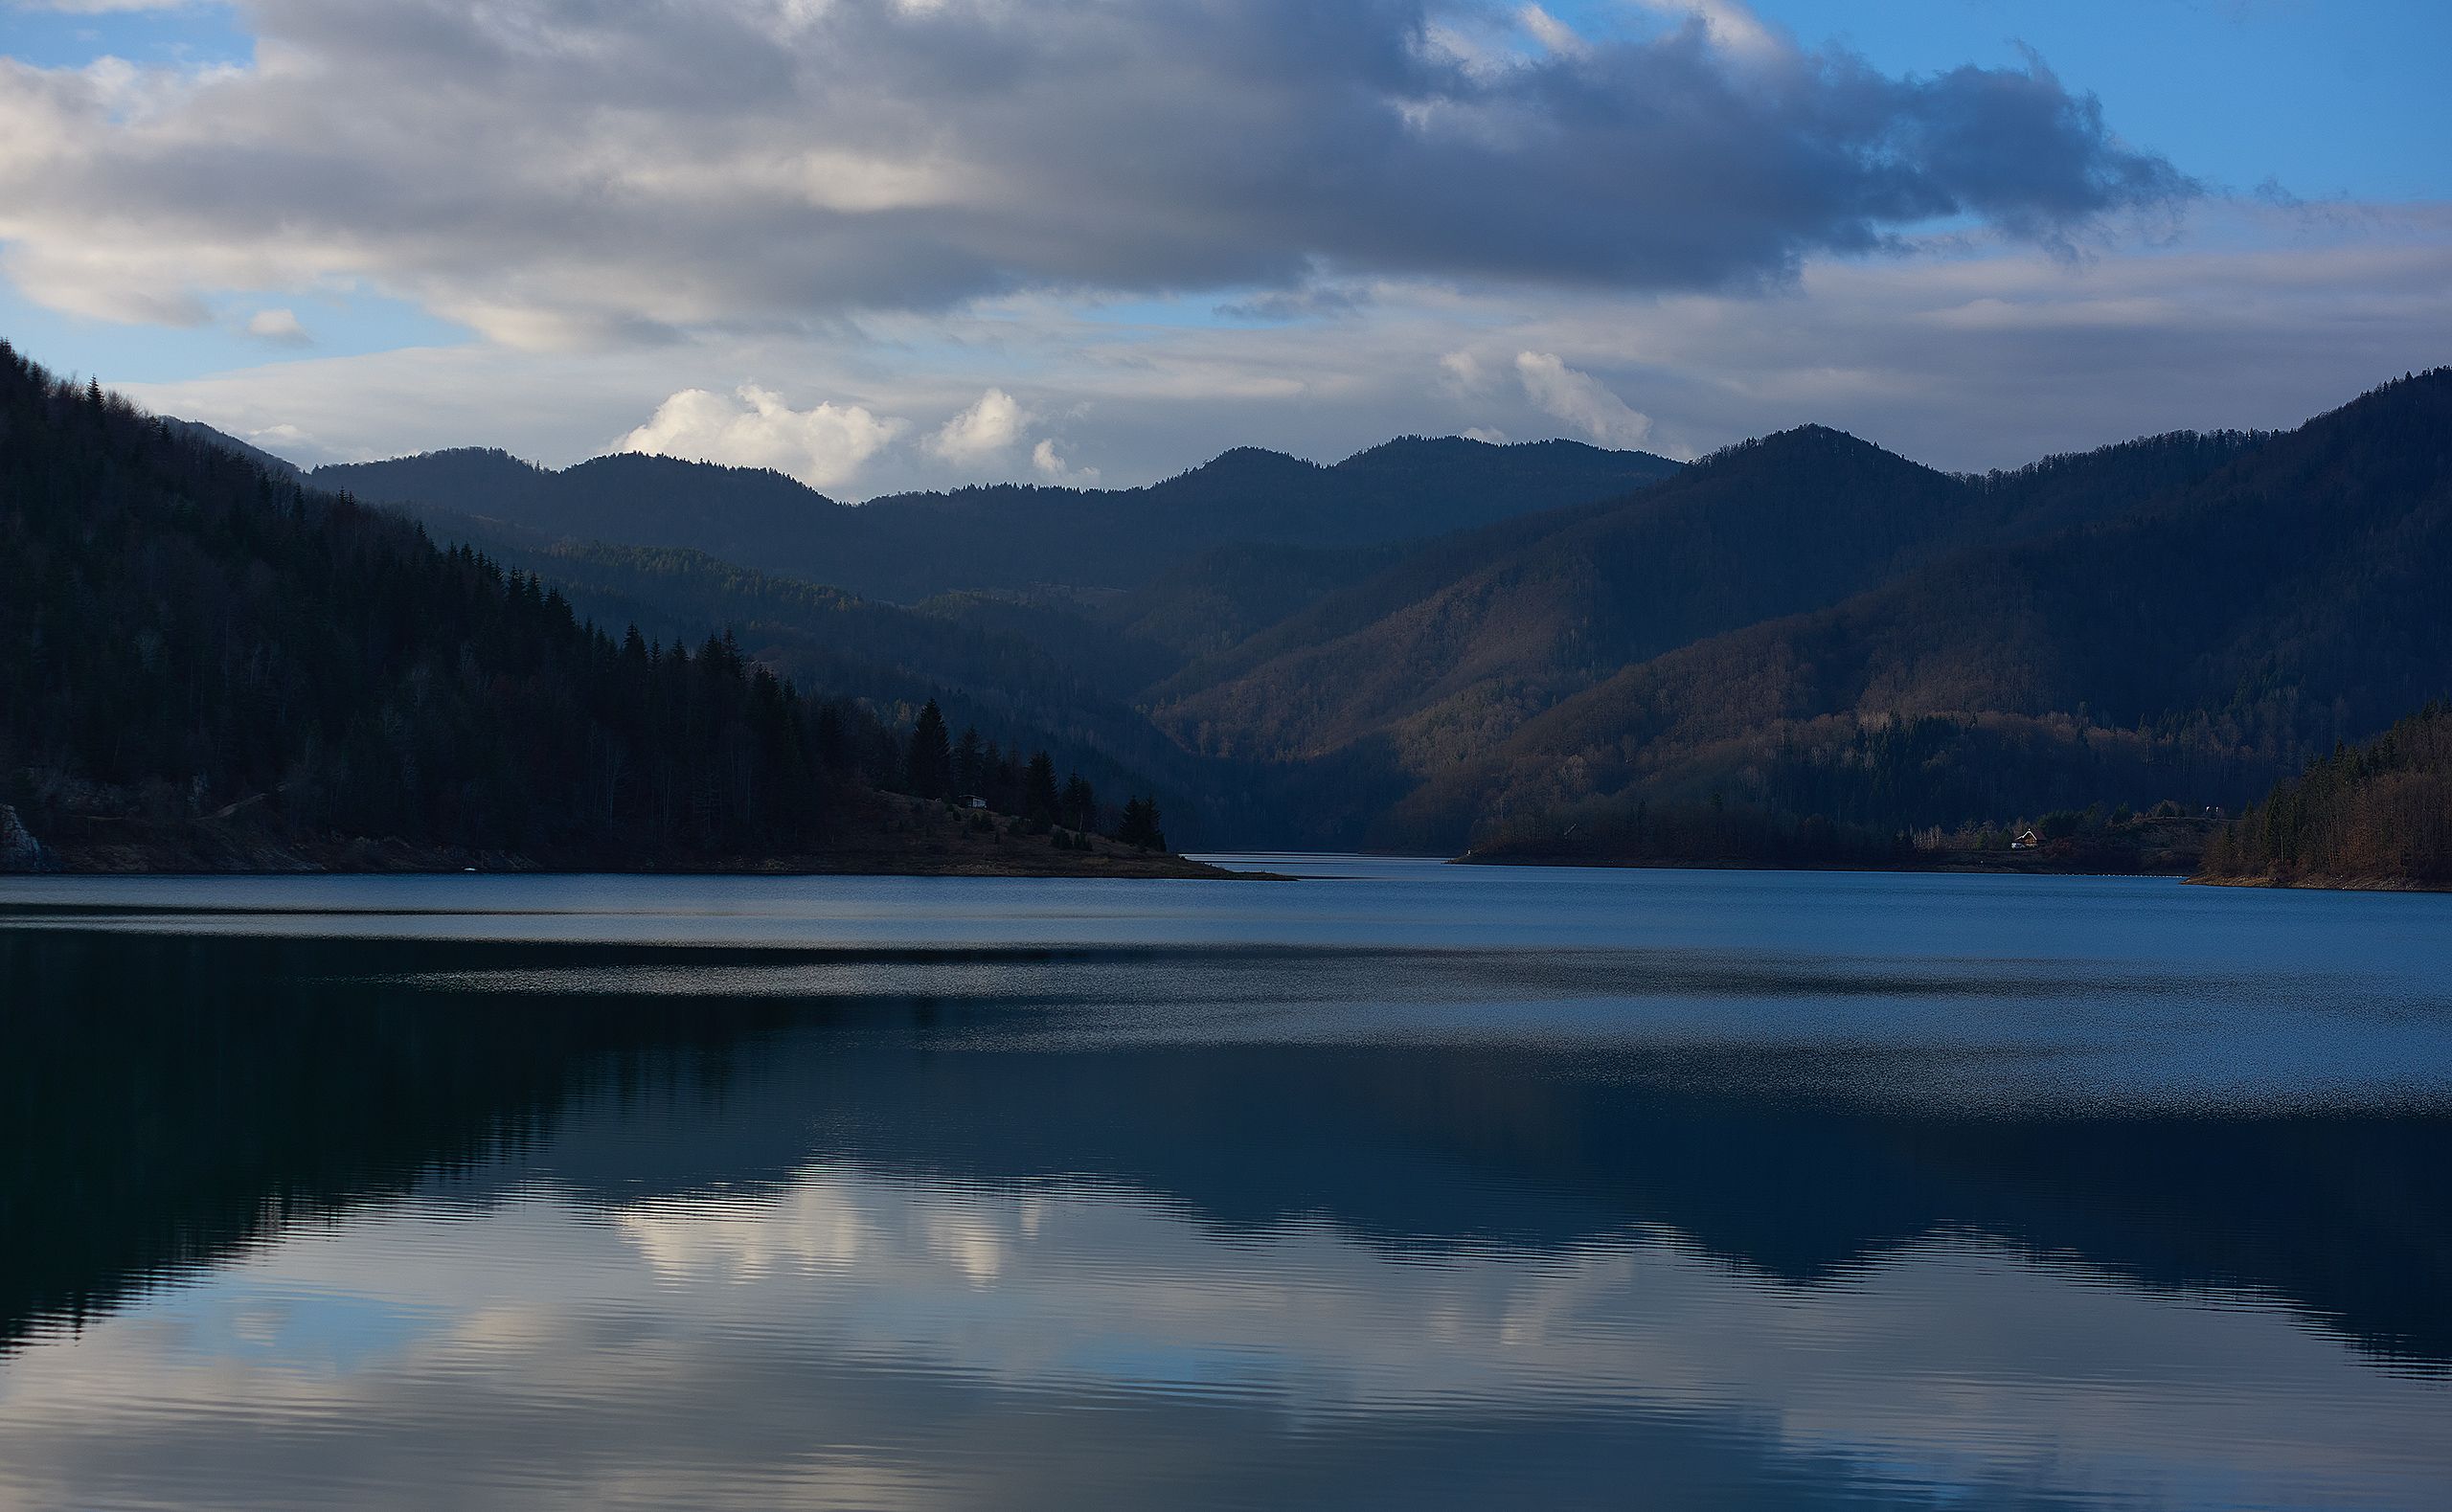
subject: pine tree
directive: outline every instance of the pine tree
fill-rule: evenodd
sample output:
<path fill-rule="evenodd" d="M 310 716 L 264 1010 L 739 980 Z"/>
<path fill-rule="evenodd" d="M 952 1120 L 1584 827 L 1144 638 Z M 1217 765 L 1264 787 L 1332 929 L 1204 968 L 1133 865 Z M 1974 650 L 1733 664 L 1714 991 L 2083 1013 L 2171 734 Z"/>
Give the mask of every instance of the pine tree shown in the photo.
<path fill-rule="evenodd" d="M 945 797 L 952 760 L 945 721 L 936 701 L 930 698 L 917 718 L 905 758 L 908 791 L 920 798 Z"/>
<path fill-rule="evenodd" d="M 1094 826 L 1096 813 L 1096 798 L 1091 784 L 1077 772 L 1069 776 L 1061 797 L 1060 811 L 1063 823 L 1075 829 L 1086 831 Z"/>
<path fill-rule="evenodd" d="M 954 779 L 957 792 L 967 795 L 980 795 L 985 784 L 987 755 L 975 727 L 965 727 L 954 754 Z"/>
<path fill-rule="evenodd" d="M 1153 799 L 1137 797 L 1128 801 L 1124 806 L 1121 823 L 1113 838 L 1120 843 L 1132 846 L 1144 850 L 1163 850 L 1167 848 L 1166 838 L 1160 824 L 1160 811 Z"/>
<path fill-rule="evenodd" d="M 1025 778 L 1024 815 L 1033 824 L 1055 823 L 1059 816 L 1061 800 L 1056 784 L 1052 757 L 1042 749 L 1032 756 Z"/>

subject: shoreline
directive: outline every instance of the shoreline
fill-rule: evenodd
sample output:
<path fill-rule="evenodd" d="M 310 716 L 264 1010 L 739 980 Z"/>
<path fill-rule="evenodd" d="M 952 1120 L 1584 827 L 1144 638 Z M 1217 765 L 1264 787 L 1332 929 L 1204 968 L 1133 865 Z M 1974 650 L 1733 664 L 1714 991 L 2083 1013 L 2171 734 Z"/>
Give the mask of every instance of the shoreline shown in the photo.
<path fill-rule="evenodd" d="M 1231 870 L 1171 853 L 1127 856 L 1058 852 L 1042 859 L 951 856 L 801 855 L 766 858 L 698 858 L 671 861 L 542 860 L 522 855 L 383 854 L 367 861 L 295 857 L 266 864 L 196 865 L 189 858 L 122 864 L 83 856 L 38 869 L 0 870 L 0 878 L 73 879 L 462 875 L 731 877 L 735 876 L 998 877 L 1044 879 L 1182 880 L 1296 880 L 1276 872 Z"/>
<path fill-rule="evenodd" d="M 1668 860 L 1590 858 L 1474 856 L 1469 853 L 1453 858 L 1448 864 L 1503 867 L 1546 867 L 1606 869 L 1680 869 L 1730 871 L 1854 872 L 1892 874 L 2134 877 L 2187 881 L 2194 879 L 2188 870 L 2150 868 L 2121 869 L 2077 866 L 2029 865 L 1991 865 L 1954 863 L 1905 865 L 1884 865 L 1861 861 L 1817 863 L 1688 859 Z"/>
<path fill-rule="evenodd" d="M 1565 869 L 1743 871 L 1844 872 L 1911 875 L 1977 875 L 2162 879 L 2192 886 L 2294 891 L 2430 893 L 2452 893 L 2452 884 L 2394 877 L 2315 875 L 2294 878 L 2205 875 L 2187 870 L 2155 869 L 2107 869 L 2076 866 L 1933 864 L 1885 866 L 1867 863 L 1787 863 L 1714 860 L 1672 860 L 1474 856 L 1469 853 L 1452 858 L 1448 864 L 1510 867 L 1546 867 Z"/>
<path fill-rule="evenodd" d="M 2317 874 L 2302 877 L 2214 875 L 2195 875 L 2186 879 L 2192 885 L 2279 891 L 2301 891 L 2452 893 L 2452 883 L 2382 876 L 2342 876 Z"/>
<path fill-rule="evenodd" d="M 1089 833 L 1059 848 L 1049 834 L 1028 834 L 1008 816 L 989 816 L 982 826 L 968 815 L 902 795 L 873 793 L 847 806 L 830 843 L 812 849 L 765 854 L 624 851 L 616 846 L 549 846 L 534 850 L 412 843 L 394 836 L 299 835 L 255 817 L 220 815 L 172 824 L 89 818 L 70 827 L 73 838 L 40 844 L 35 866 L 0 869 L 0 876 L 102 877 L 512 874 L 719 876 L 990 876 L 1137 880 L 1290 880 L 1276 873 L 1228 870 L 1169 851 L 1145 851 Z"/>
<path fill-rule="evenodd" d="M 1774 852 L 1754 857 L 1691 858 L 1647 854 L 1627 836 L 1597 835 L 1580 845 L 1547 837 L 1492 842 L 1457 859 L 1475 864 L 1532 864 L 1723 869 L 1838 870 L 1955 874 L 2132 876 L 2184 879 L 2198 874 L 2217 824 L 2210 818 L 2148 815 L 2116 820 L 2106 826 L 2057 837 L 2029 847 L 1949 846 L 1925 848 L 1875 844 L 1824 848 L 1821 855 Z"/>

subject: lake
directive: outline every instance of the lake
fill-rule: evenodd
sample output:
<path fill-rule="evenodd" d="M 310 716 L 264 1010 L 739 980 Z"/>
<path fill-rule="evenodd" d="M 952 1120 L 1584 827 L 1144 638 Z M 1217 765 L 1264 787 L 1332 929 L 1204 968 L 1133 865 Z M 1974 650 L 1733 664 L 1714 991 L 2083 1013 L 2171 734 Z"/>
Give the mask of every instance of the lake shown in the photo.
<path fill-rule="evenodd" d="M 2452 1479 L 2452 896 L 2220 891 L 2133 879 L 1483 869 L 1378 858 L 1212 858 L 1302 874 L 1301 882 L 444 876 L 0 880 L 0 1507 L 902 1507 L 1671 1506 L 2441 1507 Z"/>

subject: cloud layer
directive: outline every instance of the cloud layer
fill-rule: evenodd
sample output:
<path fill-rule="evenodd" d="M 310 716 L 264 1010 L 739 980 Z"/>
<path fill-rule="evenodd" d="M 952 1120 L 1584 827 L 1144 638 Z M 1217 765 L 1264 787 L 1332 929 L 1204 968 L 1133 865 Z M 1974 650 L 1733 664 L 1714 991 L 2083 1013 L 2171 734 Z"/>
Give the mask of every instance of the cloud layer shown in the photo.
<path fill-rule="evenodd" d="M 254 68 L 42 70 L 0 60 L 0 237 L 18 286 L 55 307 L 132 320 L 201 321 L 208 292 L 362 285 L 410 299 L 507 344 L 537 348 L 655 340 L 691 330 L 803 327 L 863 311 L 945 308 L 985 295 L 1300 289 L 1322 278 L 1398 277 L 1644 290 L 1747 288 L 1788 279 L 1811 255 L 1878 250 L 1908 228 L 1956 216 L 2013 237 L 2056 244 L 2109 214 L 2178 204 L 2193 187 L 2165 161 L 2119 143 L 2094 104 L 2040 65 L 1889 78 L 1846 54 L 1804 52 L 1720 0 L 1625 35 L 1581 38 L 1545 10 L 1422 0 L 1128 0 L 1092 7 L 1053 0 L 674 0 L 611 7 L 590 0 L 390 0 L 382 6 L 246 0 L 260 52 Z"/>

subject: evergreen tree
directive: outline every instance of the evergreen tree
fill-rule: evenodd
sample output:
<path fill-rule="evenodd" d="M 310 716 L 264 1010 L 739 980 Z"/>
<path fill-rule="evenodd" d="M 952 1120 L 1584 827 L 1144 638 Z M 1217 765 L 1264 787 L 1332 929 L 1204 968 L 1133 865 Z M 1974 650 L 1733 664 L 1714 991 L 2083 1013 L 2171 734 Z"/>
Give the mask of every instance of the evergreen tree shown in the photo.
<path fill-rule="evenodd" d="M 1096 799 L 1092 785 L 1076 771 L 1069 777 L 1062 793 L 1059 808 L 1062 822 L 1074 829 L 1087 831 L 1095 825 Z"/>
<path fill-rule="evenodd" d="M 1032 824 L 1054 824 L 1059 816 L 1061 797 L 1056 784 L 1053 761 L 1048 753 L 1042 750 L 1032 755 L 1025 777 L 1024 814 Z"/>
<path fill-rule="evenodd" d="M 932 697 L 919 714 L 910 740 L 905 763 L 908 791 L 921 798 L 945 797 L 953 764 L 946 725 L 937 702 Z"/>
<path fill-rule="evenodd" d="M 954 781 L 957 792 L 967 795 L 981 795 L 988 756 L 975 727 L 965 727 L 954 754 Z"/>
<path fill-rule="evenodd" d="M 1168 847 L 1160 821 L 1160 812 L 1154 799 L 1135 797 L 1124 804 L 1121 823 L 1113 838 L 1122 844 L 1133 846 L 1144 850 L 1163 850 Z"/>
<path fill-rule="evenodd" d="M 841 714 L 832 704 L 822 707 L 817 716 L 814 737 L 817 753 L 821 761 L 830 771 L 842 771 L 849 762 L 849 749 Z"/>

